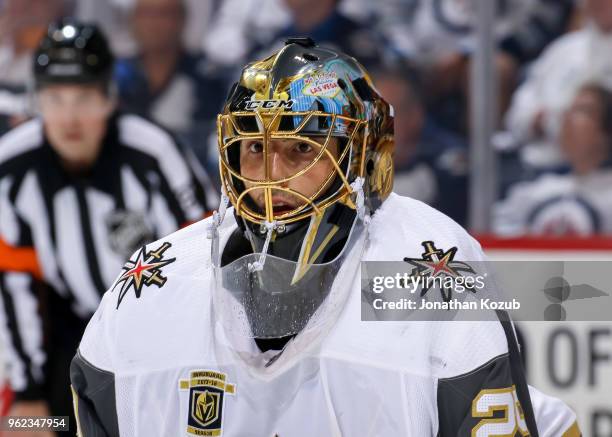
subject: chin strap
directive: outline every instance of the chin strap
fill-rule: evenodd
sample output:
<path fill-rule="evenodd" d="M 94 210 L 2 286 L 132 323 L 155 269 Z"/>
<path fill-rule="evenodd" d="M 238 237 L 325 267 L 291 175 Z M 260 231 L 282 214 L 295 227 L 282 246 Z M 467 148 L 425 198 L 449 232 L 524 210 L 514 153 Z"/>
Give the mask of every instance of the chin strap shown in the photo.
<path fill-rule="evenodd" d="M 219 247 L 218 229 L 223 222 L 229 201 L 228 196 L 221 190 L 219 209 L 213 212 L 213 216 L 207 230 L 207 238 L 211 240 L 211 259 L 214 266 L 220 264 Z"/>
<path fill-rule="evenodd" d="M 207 239 L 213 239 L 216 232 L 219 227 L 222 223 L 224 219 L 229 201 L 228 196 L 222 191 L 220 195 L 220 203 L 218 209 L 213 212 L 212 220 L 208 228 L 207 233 Z"/>
<path fill-rule="evenodd" d="M 278 225 L 277 221 L 273 221 L 271 222 L 265 221 L 263 225 L 266 229 L 266 238 L 260 255 L 258 260 L 252 263 L 248 263 L 248 268 L 250 272 L 254 272 L 263 270 L 264 265 L 272 235 L 273 232 L 277 229 Z"/>
<path fill-rule="evenodd" d="M 365 179 L 361 177 L 356 177 L 354 181 L 350 185 L 353 193 L 356 193 L 356 205 L 358 218 L 367 226 L 370 222 L 371 218 L 369 214 L 367 214 L 365 204 L 365 196 L 363 188 L 364 182 L 365 184 Z"/>

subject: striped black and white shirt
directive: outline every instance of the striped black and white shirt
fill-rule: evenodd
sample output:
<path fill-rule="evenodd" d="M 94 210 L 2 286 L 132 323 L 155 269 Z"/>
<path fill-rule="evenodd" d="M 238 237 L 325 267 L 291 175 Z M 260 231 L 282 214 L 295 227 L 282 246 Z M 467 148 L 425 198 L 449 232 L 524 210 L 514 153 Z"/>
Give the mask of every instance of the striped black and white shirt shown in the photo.
<path fill-rule="evenodd" d="M 76 318 L 86 321 L 97 308 L 102 295 L 111 284 L 126 259 L 141 246 L 201 218 L 214 206 L 216 194 L 204 173 L 191 156 L 184 152 L 167 132 L 138 116 L 117 113 L 110 119 L 99 158 L 87 174 L 74 175 L 64 171 L 59 157 L 47 141 L 41 120 L 32 120 L 7 133 L 0 141 L 0 331 L 11 388 L 23 399 L 37 399 L 45 382 L 48 352 L 45 348 L 47 332 L 42 323 L 61 323 L 62 312 L 54 308 L 51 314 L 42 313 L 39 289 L 50 290 L 47 294 L 59 298 Z"/>

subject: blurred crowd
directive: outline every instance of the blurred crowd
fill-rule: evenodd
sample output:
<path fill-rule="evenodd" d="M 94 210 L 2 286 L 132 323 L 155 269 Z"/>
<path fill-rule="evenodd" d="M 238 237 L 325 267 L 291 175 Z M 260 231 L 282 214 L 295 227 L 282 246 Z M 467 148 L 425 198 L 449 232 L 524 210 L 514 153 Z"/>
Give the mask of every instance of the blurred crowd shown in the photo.
<path fill-rule="evenodd" d="M 192 150 L 214 178 L 216 171 L 215 123 L 226 94 L 241 65 L 275 50 L 290 36 L 310 36 L 321 45 L 333 45 L 356 57 L 368 68 L 380 93 L 394 106 L 396 120 L 395 191 L 428 202 L 466 226 L 469 200 L 469 164 L 470 122 L 469 99 L 471 87 L 469 71 L 477 41 L 474 27 L 476 0 L 4 0 L 0 2 L 0 134 L 36 114 L 31 100 L 32 54 L 49 21 L 68 15 L 98 23 L 106 33 L 117 59 L 114 80 L 122 109 L 149 118 L 175 133 Z M 612 168 L 610 164 L 612 130 L 612 0 L 497 0 L 494 26 L 498 121 L 492 144 L 499 158 L 499 199 L 493 210 L 493 231 L 504 236 L 538 235 L 581 236 L 612 232 Z"/>

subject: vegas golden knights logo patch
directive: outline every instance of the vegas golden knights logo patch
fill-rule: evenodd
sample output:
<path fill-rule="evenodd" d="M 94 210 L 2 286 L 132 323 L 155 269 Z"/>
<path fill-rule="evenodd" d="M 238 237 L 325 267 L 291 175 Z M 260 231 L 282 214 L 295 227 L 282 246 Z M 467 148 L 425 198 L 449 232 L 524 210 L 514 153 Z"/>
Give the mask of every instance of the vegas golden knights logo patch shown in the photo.
<path fill-rule="evenodd" d="M 225 394 L 233 395 L 235 392 L 235 385 L 228 383 L 226 374 L 210 370 L 198 370 L 190 372 L 190 379 L 179 380 L 179 390 L 189 390 L 189 412 L 187 420 L 187 433 L 198 436 L 221 436 L 222 432 L 222 418 Z"/>
<path fill-rule="evenodd" d="M 111 294 L 121 284 L 116 308 L 118 309 L 123 299 L 130 289 L 134 290 L 136 298 L 140 298 L 144 287 L 155 285 L 159 288 L 162 288 L 168 279 L 162 275 L 162 268 L 175 261 L 177 258 L 165 258 L 164 252 L 172 246 L 171 243 L 165 242 L 155 250 L 146 251 L 146 246 L 142 247 L 135 257 L 128 260 L 123 267 L 123 273 L 117 280 L 111 290 Z"/>

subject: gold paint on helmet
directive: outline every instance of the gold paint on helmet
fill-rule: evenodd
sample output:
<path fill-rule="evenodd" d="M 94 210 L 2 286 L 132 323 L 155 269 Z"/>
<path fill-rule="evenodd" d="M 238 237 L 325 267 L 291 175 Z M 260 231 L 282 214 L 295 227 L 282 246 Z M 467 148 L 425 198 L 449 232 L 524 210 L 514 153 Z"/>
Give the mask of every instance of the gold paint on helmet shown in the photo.
<path fill-rule="evenodd" d="M 223 188 L 235 209 L 236 214 L 249 222 L 260 225 L 267 221 L 288 224 L 308 218 L 320 218 L 327 209 L 339 202 L 355 210 L 355 199 L 351 184 L 357 177 L 365 178 L 364 193 L 373 211 L 387 197 L 392 188 L 393 118 L 389 105 L 378 95 L 367 72 L 354 59 L 333 50 L 306 45 L 290 44 L 265 59 L 248 64 L 243 70 L 239 81 L 217 121 L 220 175 Z M 274 140 L 295 140 L 312 145 L 318 152 L 314 160 L 294 174 L 280 179 L 272 180 L 269 153 L 269 143 Z M 234 152 L 243 140 L 256 140 L 263 145 L 263 180 L 254 180 L 242 176 Z M 288 182 L 304 175 L 322 159 L 329 159 L 334 168 L 313 195 L 306 196 L 288 187 Z M 288 194 L 301 201 L 295 209 L 275 213 L 272 202 L 273 192 Z M 264 209 L 256 207 L 249 197 L 256 190 L 263 190 Z M 331 137 L 341 138 L 341 146 L 336 155 L 329 150 Z M 314 133 L 311 126 L 316 124 L 320 130 Z M 324 139 L 322 143 L 315 141 L 314 136 Z M 333 185 L 333 193 L 328 190 Z"/>
<path fill-rule="evenodd" d="M 371 176 L 371 181 L 374 191 L 379 192 L 382 198 L 386 198 L 392 190 L 393 185 L 394 171 L 393 155 L 394 145 L 394 141 L 392 136 L 386 134 L 379 142 L 375 149 L 377 152 L 375 157 L 373 174 Z"/>

